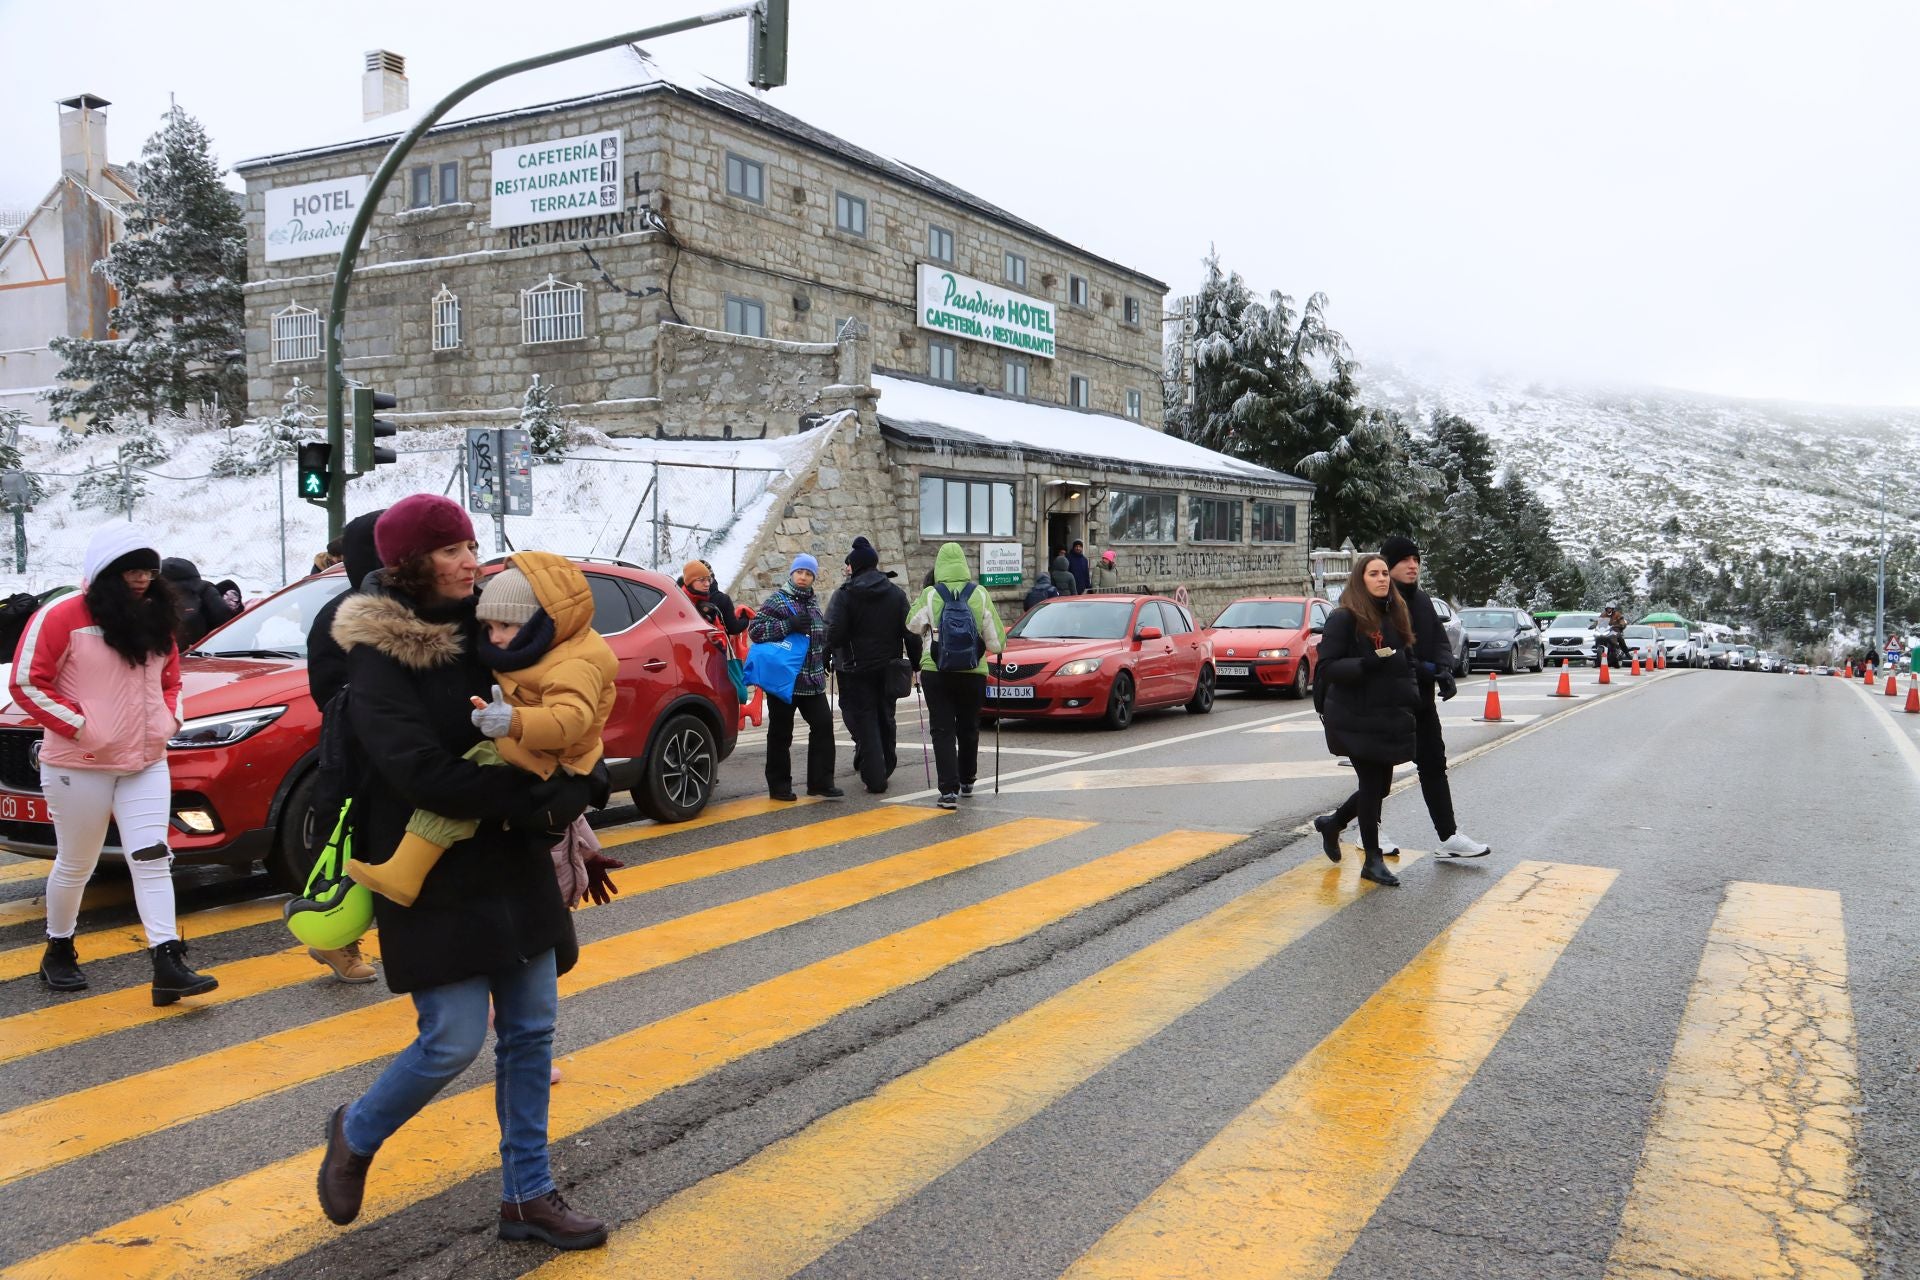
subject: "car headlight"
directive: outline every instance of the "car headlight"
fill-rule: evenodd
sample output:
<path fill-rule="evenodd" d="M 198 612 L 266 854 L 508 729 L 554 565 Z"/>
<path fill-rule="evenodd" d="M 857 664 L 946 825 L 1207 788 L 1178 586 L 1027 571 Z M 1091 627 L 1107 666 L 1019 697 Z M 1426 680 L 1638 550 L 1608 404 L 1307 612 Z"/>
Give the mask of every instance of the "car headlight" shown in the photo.
<path fill-rule="evenodd" d="M 1290 657 L 1290 649 L 1284 648 L 1263 649 L 1258 651 L 1256 657 L 1264 659 L 1284 659 Z"/>
<path fill-rule="evenodd" d="M 1484 649 L 1503 649 L 1511 646 L 1512 641 L 1503 639 L 1491 639 L 1480 643 L 1480 647 Z"/>
<path fill-rule="evenodd" d="M 1102 659 L 1097 658 L 1087 658 L 1069 662 L 1061 666 L 1054 674 L 1065 677 L 1090 675 L 1099 669 Z"/>
<path fill-rule="evenodd" d="M 235 744 L 251 736 L 280 718 L 288 708 L 284 706 L 271 706 L 190 719 L 167 741 L 170 749 L 188 749 L 222 747 Z"/>

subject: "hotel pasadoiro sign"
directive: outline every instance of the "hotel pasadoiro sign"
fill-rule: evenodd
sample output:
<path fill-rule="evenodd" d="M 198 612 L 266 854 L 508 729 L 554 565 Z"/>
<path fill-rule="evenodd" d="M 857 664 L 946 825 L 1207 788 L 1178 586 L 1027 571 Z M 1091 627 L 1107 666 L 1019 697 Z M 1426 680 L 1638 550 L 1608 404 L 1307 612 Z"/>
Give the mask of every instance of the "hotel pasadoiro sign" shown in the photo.
<path fill-rule="evenodd" d="M 933 264 L 919 264 L 917 280 L 918 325 L 925 328 L 1050 359 L 1055 358 L 1056 316 L 1054 305 L 999 286 L 967 277 Z"/>
<path fill-rule="evenodd" d="M 338 254 L 359 211 L 370 180 L 368 174 L 286 187 L 270 188 L 265 192 L 264 258 L 270 262 L 313 256 Z"/>
<path fill-rule="evenodd" d="M 491 151 L 490 199 L 491 227 L 499 229 L 618 211 L 621 207 L 623 147 L 618 131 L 552 140 Z"/>

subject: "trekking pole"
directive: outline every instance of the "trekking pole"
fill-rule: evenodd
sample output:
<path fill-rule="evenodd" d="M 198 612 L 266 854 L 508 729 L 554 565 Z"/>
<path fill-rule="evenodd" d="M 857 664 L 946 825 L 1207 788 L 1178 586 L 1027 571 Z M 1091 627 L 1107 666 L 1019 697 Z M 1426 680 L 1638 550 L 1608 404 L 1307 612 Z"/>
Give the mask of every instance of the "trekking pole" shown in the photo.
<path fill-rule="evenodd" d="M 919 711 L 919 719 L 923 741 L 923 770 L 926 781 L 926 785 L 929 789 L 933 786 L 930 761 L 930 743 L 928 734 L 927 715 L 922 689 L 923 676 L 915 680 L 915 690 Z"/>
<path fill-rule="evenodd" d="M 1001 733 L 1003 717 L 996 715 L 995 720 L 995 795 L 1000 794 L 1001 756 Z M 994 665 L 1004 672 L 1004 650 Z"/>

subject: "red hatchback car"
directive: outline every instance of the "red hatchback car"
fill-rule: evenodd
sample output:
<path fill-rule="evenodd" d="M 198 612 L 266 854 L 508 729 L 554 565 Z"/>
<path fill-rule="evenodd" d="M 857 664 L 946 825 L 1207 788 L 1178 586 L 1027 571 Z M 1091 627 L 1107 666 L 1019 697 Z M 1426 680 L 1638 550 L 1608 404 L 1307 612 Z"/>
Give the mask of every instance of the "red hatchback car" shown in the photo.
<path fill-rule="evenodd" d="M 1200 715 L 1212 710 L 1215 682 L 1212 656 L 1206 639 L 1185 607 L 1163 597 L 1097 594 L 1050 599 L 1031 610 L 1011 628 L 1004 654 L 989 656 L 984 720 L 1000 717 L 1102 719 L 1110 728 L 1125 728 L 1140 708 L 1181 705 Z"/>
<path fill-rule="evenodd" d="M 1297 698 L 1307 697 L 1315 675 L 1320 634 L 1333 607 L 1329 601 L 1311 597 L 1251 597 L 1229 603 L 1207 630 L 1214 656 L 1219 687 L 1285 691 Z"/>
<path fill-rule="evenodd" d="M 182 660 L 184 727 L 168 744 L 173 796 L 170 846 L 181 863 L 264 864 L 280 889 L 295 892 L 304 882 L 313 819 L 311 807 L 320 715 L 307 689 L 306 638 L 316 612 L 349 585 L 339 568 L 284 588 L 209 635 Z M 604 735 L 607 761 L 616 789 L 630 789 L 641 812 L 660 821 L 682 821 L 699 814 L 712 794 L 719 762 L 734 750 L 740 718 L 720 636 L 698 616 L 671 578 L 625 563 L 580 561 L 595 599 L 594 627 L 604 635 L 619 659 L 616 702 Z M 42 730 L 11 702 L 0 713 L 0 849 L 51 859 L 55 845 L 39 782 L 38 753 Z M 118 857 L 117 833 L 109 830 L 107 854 Z"/>

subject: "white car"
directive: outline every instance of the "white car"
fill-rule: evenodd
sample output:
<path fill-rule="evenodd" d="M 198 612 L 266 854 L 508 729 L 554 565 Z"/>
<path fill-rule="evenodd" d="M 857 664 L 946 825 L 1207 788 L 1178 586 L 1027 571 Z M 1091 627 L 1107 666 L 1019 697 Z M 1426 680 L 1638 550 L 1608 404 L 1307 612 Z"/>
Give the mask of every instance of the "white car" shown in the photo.
<path fill-rule="evenodd" d="M 1600 615 L 1596 613 L 1561 613 L 1550 622 L 1544 634 L 1544 658 L 1548 668 L 1557 667 L 1563 659 L 1573 665 L 1582 665 L 1594 662 L 1594 647 L 1600 624 Z"/>

